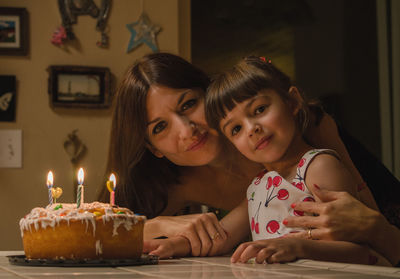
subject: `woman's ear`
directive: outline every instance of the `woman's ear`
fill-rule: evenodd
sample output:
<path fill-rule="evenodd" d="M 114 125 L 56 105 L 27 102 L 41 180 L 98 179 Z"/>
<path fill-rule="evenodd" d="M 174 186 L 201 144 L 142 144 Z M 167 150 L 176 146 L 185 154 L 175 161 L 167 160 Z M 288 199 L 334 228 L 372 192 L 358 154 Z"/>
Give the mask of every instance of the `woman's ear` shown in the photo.
<path fill-rule="evenodd" d="M 163 158 L 164 156 L 160 151 L 150 144 L 146 144 L 147 148 L 149 149 L 152 154 L 158 158 Z"/>
<path fill-rule="evenodd" d="M 291 86 L 288 91 L 290 96 L 290 105 L 293 115 L 297 115 L 299 111 L 302 107 L 304 100 L 297 87 L 293 86 Z"/>

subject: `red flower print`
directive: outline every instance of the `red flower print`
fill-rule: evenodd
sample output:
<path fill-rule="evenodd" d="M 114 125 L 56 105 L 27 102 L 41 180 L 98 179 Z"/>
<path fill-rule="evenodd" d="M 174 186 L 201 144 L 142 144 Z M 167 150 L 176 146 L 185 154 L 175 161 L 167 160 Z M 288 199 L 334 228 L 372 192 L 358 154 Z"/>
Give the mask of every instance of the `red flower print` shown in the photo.
<path fill-rule="evenodd" d="M 254 182 L 255 185 L 258 185 L 263 177 L 267 172 L 267 170 L 264 170 L 259 173 L 257 175 Z"/>
<path fill-rule="evenodd" d="M 303 216 L 304 214 L 304 212 L 302 211 L 294 210 L 294 215 L 297 216 Z"/>
<path fill-rule="evenodd" d="M 307 197 L 302 200 L 305 202 L 315 202 L 315 199 L 312 197 Z"/>
<path fill-rule="evenodd" d="M 266 189 L 269 190 L 272 185 L 272 179 L 273 178 L 269 177 L 268 176 Z"/>
<path fill-rule="evenodd" d="M 277 196 L 279 200 L 284 200 L 288 199 L 289 196 L 289 192 L 285 189 L 280 189 L 278 192 Z"/>
<path fill-rule="evenodd" d="M 277 187 L 281 184 L 282 180 L 282 177 L 280 176 L 276 176 L 274 177 L 272 182 L 275 187 Z"/>
<path fill-rule="evenodd" d="M 270 220 L 272 221 L 269 221 L 266 227 L 267 232 L 271 234 L 273 234 L 277 232 L 279 233 L 278 231 L 280 227 L 279 223 L 275 220 Z"/>
<path fill-rule="evenodd" d="M 304 164 L 306 161 L 305 157 L 304 159 L 303 157 L 298 164 L 298 168 L 301 168 Z"/>
<path fill-rule="evenodd" d="M 301 182 L 295 183 L 297 182 L 292 182 L 292 186 L 293 185 L 299 189 L 303 191 L 305 190 L 305 187 L 303 183 Z"/>

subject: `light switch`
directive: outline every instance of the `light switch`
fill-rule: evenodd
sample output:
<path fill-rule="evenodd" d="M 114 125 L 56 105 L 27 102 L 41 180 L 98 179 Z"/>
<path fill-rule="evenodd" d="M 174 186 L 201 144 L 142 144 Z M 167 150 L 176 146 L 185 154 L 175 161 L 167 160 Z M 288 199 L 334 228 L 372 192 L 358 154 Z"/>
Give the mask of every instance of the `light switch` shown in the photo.
<path fill-rule="evenodd" d="M 0 130 L 0 168 L 22 168 L 22 130 Z"/>

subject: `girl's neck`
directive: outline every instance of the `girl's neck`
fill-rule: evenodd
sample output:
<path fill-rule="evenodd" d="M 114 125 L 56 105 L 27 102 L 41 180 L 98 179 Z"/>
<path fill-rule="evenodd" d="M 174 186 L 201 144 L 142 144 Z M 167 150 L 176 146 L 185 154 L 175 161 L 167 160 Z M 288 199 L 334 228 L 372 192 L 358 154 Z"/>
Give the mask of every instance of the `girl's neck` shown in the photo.
<path fill-rule="evenodd" d="M 296 136 L 289 146 L 285 153 L 278 161 L 270 163 L 264 164 L 265 168 L 269 171 L 275 171 L 279 173 L 282 177 L 286 178 L 290 175 L 292 171 L 298 164 L 303 155 L 312 148 L 314 148 L 305 142 L 301 135 Z"/>

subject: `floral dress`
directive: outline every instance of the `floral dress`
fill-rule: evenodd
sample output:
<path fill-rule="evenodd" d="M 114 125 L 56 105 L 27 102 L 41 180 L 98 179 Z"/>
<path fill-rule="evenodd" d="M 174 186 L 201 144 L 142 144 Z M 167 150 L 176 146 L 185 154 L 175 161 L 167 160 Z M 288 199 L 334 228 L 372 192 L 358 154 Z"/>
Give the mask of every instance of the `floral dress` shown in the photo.
<path fill-rule="evenodd" d="M 295 178 L 290 182 L 286 180 L 275 171 L 269 171 L 265 170 L 255 177 L 247 190 L 248 210 L 249 218 L 253 240 L 267 239 L 279 237 L 291 232 L 302 230 L 301 228 L 290 228 L 283 225 L 282 222 L 287 216 L 303 216 L 304 212 L 293 210 L 290 205 L 295 202 L 306 201 L 315 201 L 312 194 L 305 183 L 305 177 L 308 166 L 317 155 L 322 154 L 330 154 L 338 158 L 336 151 L 325 149 L 314 149 L 309 151 L 303 156 L 298 164 Z"/>

